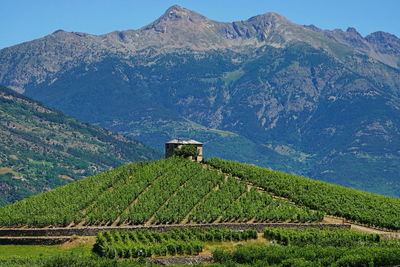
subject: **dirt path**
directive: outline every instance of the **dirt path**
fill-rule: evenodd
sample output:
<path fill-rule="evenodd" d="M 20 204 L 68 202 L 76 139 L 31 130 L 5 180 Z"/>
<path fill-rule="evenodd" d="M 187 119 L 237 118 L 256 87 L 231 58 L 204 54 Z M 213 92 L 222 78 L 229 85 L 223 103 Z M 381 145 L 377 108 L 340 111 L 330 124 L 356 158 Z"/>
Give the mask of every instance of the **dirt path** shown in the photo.
<path fill-rule="evenodd" d="M 380 230 L 379 230 L 372 228 L 367 227 L 354 224 L 351 224 L 351 228 L 354 230 L 355 230 L 366 233 L 379 234 L 399 234 L 400 236 L 400 233 L 387 232 Z"/>
<path fill-rule="evenodd" d="M 383 239 L 396 240 L 400 240 L 400 232 L 392 232 L 381 230 L 376 229 L 360 225 L 355 224 L 351 224 L 351 229 L 362 232 L 372 234 L 380 234 Z"/>

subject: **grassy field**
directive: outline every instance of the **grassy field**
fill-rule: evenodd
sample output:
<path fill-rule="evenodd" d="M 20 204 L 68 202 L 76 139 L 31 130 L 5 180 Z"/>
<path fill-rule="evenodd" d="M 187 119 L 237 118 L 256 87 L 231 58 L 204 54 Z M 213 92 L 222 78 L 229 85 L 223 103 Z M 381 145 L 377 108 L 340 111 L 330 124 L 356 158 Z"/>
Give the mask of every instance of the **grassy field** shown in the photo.
<path fill-rule="evenodd" d="M 258 238 L 249 240 L 241 241 L 236 242 L 236 241 L 225 242 L 213 241 L 205 242 L 203 252 L 199 254 L 202 255 L 211 255 L 213 251 L 217 249 L 221 249 L 225 251 L 234 251 L 236 248 L 244 246 L 266 246 L 270 244 L 270 241 L 264 238 L 262 233 L 258 233 Z"/>
<path fill-rule="evenodd" d="M 96 237 L 80 237 L 68 243 L 57 245 L 0 245 L 0 259 L 8 259 L 17 257 L 24 258 L 29 258 L 34 259 L 42 257 L 57 256 L 57 255 L 74 253 L 75 254 L 87 255 L 91 255 L 93 246 L 95 242 Z"/>

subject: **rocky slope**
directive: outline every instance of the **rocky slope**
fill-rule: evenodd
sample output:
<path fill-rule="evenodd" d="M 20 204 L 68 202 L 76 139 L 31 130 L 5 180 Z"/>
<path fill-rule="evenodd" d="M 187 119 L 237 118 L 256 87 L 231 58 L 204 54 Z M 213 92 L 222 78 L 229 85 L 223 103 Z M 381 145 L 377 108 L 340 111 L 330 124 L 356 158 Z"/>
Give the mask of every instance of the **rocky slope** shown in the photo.
<path fill-rule="evenodd" d="M 23 92 L 31 83 L 36 84 L 52 80 L 53 75 L 72 68 L 82 62 L 91 63 L 112 55 L 120 57 L 128 57 L 150 48 L 163 51 L 168 51 L 180 48 L 198 50 L 224 49 L 228 48 L 241 50 L 245 47 L 269 45 L 276 47 L 284 47 L 294 41 L 305 42 L 316 48 L 322 48 L 339 57 L 342 49 L 356 50 L 384 63 L 396 68 L 400 68 L 400 39 L 393 35 L 382 32 L 376 32 L 364 38 L 354 29 L 350 28 L 345 32 L 339 30 L 325 31 L 313 26 L 303 26 L 292 23 L 282 16 L 272 12 L 256 16 L 244 21 L 225 23 L 213 21 L 193 11 L 177 6 L 172 6 L 158 19 L 152 23 L 137 30 L 118 31 L 98 36 L 85 33 L 57 31 L 45 37 L 1 50 L 0 55 L 0 81 L 18 91 Z"/>
<path fill-rule="evenodd" d="M 381 32 L 374 33 L 364 38 L 353 29 L 328 31 L 311 26 L 296 25 L 280 15 L 272 13 L 256 16 L 244 21 L 229 23 L 212 21 L 197 13 L 174 5 L 154 22 L 137 30 L 120 31 L 98 36 L 88 34 L 59 31 L 37 40 L 0 50 L 0 81 L 16 90 L 88 122 L 95 123 L 124 135 L 131 136 L 159 148 L 167 139 L 175 137 L 191 137 L 206 142 L 206 156 L 217 156 L 249 162 L 379 193 L 400 196 L 399 170 L 400 102 L 399 40 L 396 36 Z"/>
<path fill-rule="evenodd" d="M 4 87 L 0 87 L 0 139 L 1 143 L 0 152 L 0 205 L 16 201 L 36 193 L 43 192 L 60 185 L 88 176 L 134 161 L 144 161 L 160 157 L 159 153 L 137 141 L 118 136 L 98 127 L 92 126 L 74 119 L 59 112 L 48 108 L 17 93 Z"/>

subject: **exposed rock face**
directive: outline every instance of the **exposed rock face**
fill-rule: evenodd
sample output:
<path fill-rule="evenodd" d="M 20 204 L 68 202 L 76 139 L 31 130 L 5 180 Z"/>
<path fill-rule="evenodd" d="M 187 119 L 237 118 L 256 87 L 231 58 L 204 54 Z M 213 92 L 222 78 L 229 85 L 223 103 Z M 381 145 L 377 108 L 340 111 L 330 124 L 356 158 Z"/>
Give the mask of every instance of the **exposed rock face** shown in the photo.
<path fill-rule="evenodd" d="M 0 81 L 19 92 L 24 92 L 26 85 L 31 83 L 38 84 L 58 73 L 69 69 L 83 62 L 89 63 L 98 61 L 106 56 L 113 55 L 123 57 L 128 57 L 146 48 L 154 48 L 162 51 L 180 48 L 188 48 L 196 50 L 224 49 L 229 48 L 243 49 L 248 46 L 254 46 L 271 45 L 275 47 L 283 47 L 294 40 L 308 43 L 316 48 L 320 47 L 332 52 L 331 44 L 322 37 L 327 37 L 350 48 L 366 54 L 393 67 L 399 67 L 400 54 L 399 52 L 400 40 L 393 35 L 380 32 L 374 33 L 365 38 L 358 34 L 355 29 L 350 28 L 345 32 L 340 30 L 330 31 L 324 31 L 312 26 L 301 26 L 292 23 L 282 16 L 275 13 L 268 13 L 250 18 L 246 21 L 224 23 L 213 21 L 193 11 L 177 6 L 172 6 L 158 19 L 152 23 L 138 30 L 119 31 L 99 36 L 84 33 L 68 32 L 58 30 L 51 34 L 42 38 L 0 50 Z"/>
<path fill-rule="evenodd" d="M 329 38 L 337 42 L 345 45 L 371 57 L 388 65 L 394 67 L 398 69 L 400 68 L 400 39 L 393 35 L 388 33 L 382 32 L 376 32 L 369 35 L 364 38 L 359 34 L 355 28 L 350 27 L 345 32 L 341 30 L 335 30 L 331 31 L 327 30 L 322 30 L 312 25 L 306 27 L 324 35 Z"/>
<path fill-rule="evenodd" d="M 160 147 L 165 140 L 175 137 L 187 137 L 206 142 L 205 149 L 206 156 L 217 156 L 244 161 L 376 192 L 400 196 L 399 174 L 400 148 L 400 101 L 399 40 L 396 36 L 381 32 L 374 33 L 364 38 L 355 29 L 327 31 L 313 26 L 295 25 L 277 13 L 268 13 L 233 23 L 215 22 L 197 13 L 174 5 L 154 22 L 137 30 L 120 31 L 98 36 L 60 31 L 31 42 L 0 50 L 0 82 L 43 102 L 88 122 L 96 123 L 122 134 L 136 137 L 149 144 Z"/>

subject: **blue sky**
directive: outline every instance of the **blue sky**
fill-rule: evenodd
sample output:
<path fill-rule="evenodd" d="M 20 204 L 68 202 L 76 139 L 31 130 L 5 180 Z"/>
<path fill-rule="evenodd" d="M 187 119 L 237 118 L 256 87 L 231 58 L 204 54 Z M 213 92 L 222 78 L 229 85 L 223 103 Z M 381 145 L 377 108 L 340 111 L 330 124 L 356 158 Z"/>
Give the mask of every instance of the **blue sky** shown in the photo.
<path fill-rule="evenodd" d="M 332 29 L 339 28 L 344 30 L 349 26 L 354 27 L 364 36 L 372 32 L 380 30 L 392 33 L 400 37 L 400 21 L 399 16 L 400 0 L 263 0 L 113 0 L 1 0 L 0 33 L 0 48 L 2 48 L 41 37 L 51 33 L 58 29 L 96 34 L 101 34 L 117 30 L 136 29 L 149 23 L 156 19 L 169 7 L 175 4 L 194 10 L 214 20 L 230 22 L 240 20 L 244 20 L 252 16 L 272 11 L 281 14 L 297 24 L 313 24 L 324 29 Z"/>

